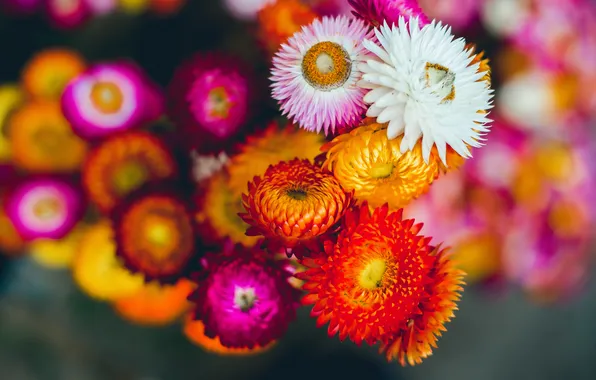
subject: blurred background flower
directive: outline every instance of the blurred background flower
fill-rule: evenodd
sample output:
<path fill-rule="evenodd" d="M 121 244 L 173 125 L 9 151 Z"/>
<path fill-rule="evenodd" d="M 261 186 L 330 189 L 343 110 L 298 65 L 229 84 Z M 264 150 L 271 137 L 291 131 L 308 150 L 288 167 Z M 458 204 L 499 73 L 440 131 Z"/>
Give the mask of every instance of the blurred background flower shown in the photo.
<path fill-rule="evenodd" d="M 365 379 L 556 379 L 593 380 L 596 376 L 593 321 L 596 316 L 594 269 L 596 218 L 596 4 L 589 0 L 219 0 L 0 0 L 0 189 L 0 365 L 5 379 L 209 379 Z M 360 121 L 366 108 L 361 99 L 336 99 L 328 84 L 341 87 L 362 68 L 353 64 L 368 54 L 361 46 L 369 25 L 411 14 L 449 24 L 455 37 L 466 37 L 469 61 L 495 89 L 494 105 L 487 117 L 493 121 L 483 147 L 470 149 L 473 158 L 464 161 L 450 146 L 442 152 L 420 140 L 388 139 L 386 119 Z M 407 268 L 409 293 L 378 297 L 378 288 L 394 289 L 381 280 L 386 269 Z M 376 350 L 399 362 L 415 364 L 428 355 L 455 308 L 460 308 L 431 357 L 412 370 L 388 363 Z M 354 9 L 362 22 L 338 18 L 341 29 L 321 31 L 315 18 L 350 16 Z M 378 222 L 370 224 L 352 204 L 384 205 L 393 210 L 377 211 Z M 356 341 L 379 340 L 382 346 L 370 348 L 328 338 L 327 333 Z M 285 119 L 271 94 L 272 85 L 285 105 L 297 124 Z M 328 72 L 326 64 L 355 50 L 352 60 Z M 316 93 L 290 94 L 292 86 L 307 88 L 318 79 Z M 415 242 L 420 252 L 411 260 L 400 249 Z M 465 272 L 466 288 L 458 305 L 459 269 Z M 392 219 L 399 208 L 417 223 Z M 396 313 L 366 310 L 375 301 Z M 353 108 L 347 123 L 340 123 L 346 111 L 339 102 Z M 300 288 L 309 306 L 298 308 Z M 389 303 L 414 305 L 408 312 Z M 330 137 L 305 130 L 331 130 Z M 291 40 L 297 32 L 314 38 Z M 418 236 L 392 236 L 407 230 Z M 404 123 L 410 123 L 413 115 L 403 112 Z M 326 247 L 328 256 L 312 255 Z"/>

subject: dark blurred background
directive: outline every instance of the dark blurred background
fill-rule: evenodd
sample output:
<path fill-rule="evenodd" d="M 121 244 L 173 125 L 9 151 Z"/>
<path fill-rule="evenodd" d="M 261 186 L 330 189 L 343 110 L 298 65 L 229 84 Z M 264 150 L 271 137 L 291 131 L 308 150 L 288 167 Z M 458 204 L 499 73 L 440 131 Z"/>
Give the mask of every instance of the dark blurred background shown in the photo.
<path fill-rule="evenodd" d="M 22 258 L 0 268 L 4 272 L 0 308 L 0 380 L 78 380 L 287 379 L 310 379 L 502 380 L 592 380 L 596 379 L 596 285 L 591 280 L 583 293 L 570 300 L 551 306 L 540 306 L 530 302 L 517 288 L 493 290 L 479 287 L 466 289 L 456 319 L 450 323 L 433 356 L 417 367 L 402 369 L 396 363 L 388 364 L 372 349 L 327 338 L 325 329 L 317 329 L 306 308 L 276 348 L 262 355 L 240 358 L 209 355 L 187 341 L 178 325 L 162 328 L 147 328 L 131 325 L 117 316 L 109 305 L 96 302 L 81 293 L 73 284 L 68 271 L 52 271 L 43 268 L 28 258 Z M 79 51 L 90 61 L 127 57 L 136 60 L 160 85 L 166 85 L 177 65 L 194 52 L 218 49 L 235 52 L 264 70 L 260 54 L 245 25 L 229 16 L 216 1 L 197 0 L 189 2 L 178 14 L 172 16 L 111 14 L 91 21 L 75 31 L 59 31 L 38 16 L 15 18 L 0 14 L 0 83 L 17 81 L 22 68 L 35 52 L 50 46 L 69 46 Z M 500 47 L 495 41 L 471 27 L 466 34 L 491 56 Z"/>

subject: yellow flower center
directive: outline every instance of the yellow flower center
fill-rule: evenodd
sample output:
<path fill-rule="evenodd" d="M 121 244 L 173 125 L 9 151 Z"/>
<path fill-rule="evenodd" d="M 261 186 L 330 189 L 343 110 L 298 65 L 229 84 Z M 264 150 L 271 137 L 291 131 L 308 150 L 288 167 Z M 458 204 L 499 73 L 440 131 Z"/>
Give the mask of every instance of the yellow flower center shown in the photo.
<path fill-rule="evenodd" d="M 219 87 L 212 89 L 209 93 L 210 112 L 209 113 L 211 117 L 227 118 L 232 104 L 229 100 L 228 95 L 224 87 Z"/>
<path fill-rule="evenodd" d="M 55 217 L 59 212 L 61 208 L 60 202 L 54 198 L 46 198 L 38 201 L 33 207 L 33 211 L 34 215 L 40 219 L 45 220 L 51 219 Z"/>
<path fill-rule="evenodd" d="M 45 152 L 54 152 L 58 148 L 64 147 L 65 137 L 63 133 L 61 133 L 51 126 L 41 128 L 35 132 L 32 139 L 40 149 Z"/>
<path fill-rule="evenodd" d="M 582 232 L 582 230 L 587 225 L 582 210 L 574 203 L 566 201 L 560 201 L 554 205 L 548 217 L 549 226 L 558 234 L 566 237 L 573 236 Z"/>
<path fill-rule="evenodd" d="M 425 75 L 426 87 L 433 88 L 433 93 L 441 98 L 441 103 L 452 101 L 455 97 L 455 88 L 454 84 L 455 78 L 455 73 L 451 72 L 448 68 L 439 64 L 427 62 L 425 68 Z"/>
<path fill-rule="evenodd" d="M 301 201 L 306 199 L 307 197 L 307 193 L 305 190 L 301 189 L 291 189 L 286 192 L 286 193 L 290 198 Z"/>
<path fill-rule="evenodd" d="M 163 224 L 154 224 L 147 229 L 146 234 L 148 240 L 153 244 L 161 246 L 166 245 L 171 239 L 171 233 L 170 229 L 167 225 Z"/>
<path fill-rule="evenodd" d="M 381 287 L 383 282 L 384 275 L 387 269 L 387 266 L 385 260 L 379 259 L 374 259 L 367 264 L 365 268 L 361 272 L 358 281 L 361 287 L 369 290 L 373 290 Z"/>
<path fill-rule="evenodd" d="M 134 161 L 130 161 L 124 163 L 116 169 L 113 175 L 113 181 L 112 179 L 113 188 L 117 194 L 121 195 L 126 194 L 137 188 L 147 180 L 149 176 L 147 169 L 144 165 Z"/>
<path fill-rule="evenodd" d="M 552 180 L 557 181 L 564 181 L 573 173 L 574 165 L 572 153 L 568 147 L 562 144 L 551 144 L 542 147 L 537 154 L 537 163 L 542 173 Z"/>
<path fill-rule="evenodd" d="M 394 167 L 393 163 L 380 163 L 372 166 L 369 170 L 369 175 L 374 178 L 377 179 L 382 179 L 390 177 L 393 171 Z"/>
<path fill-rule="evenodd" d="M 180 237 L 178 235 L 175 222 L 176 216 L 171 214 L 154 212 L 146 216 L 146 218 L 143 222 L 143 235 L 146 242 L 150 248 L 151 257 L 158 260 L 163 260 L 169 257 L 179 244 Z"/>
<path fill-rule="evenodd" d="M 244 312 L 247 312 L 254 307 L 257 299 L 254 288 L 248 288 L 236 287 L 234 294 L 234 305 Z"/>
<path fill-rule="evenodd" d="M 342 46 L 333 42 L 326 41 L 315 44 L 307 51 L 302 62 L 302 72 L 304 77 L 308 84 L 317 89 L 323 91 L 329 91 L 341 87 L 348 79 L 351 73 L 352 63 L 348 54 Z"/>
<path fill-rule="evenodd" d="M 104 113 L 109 114 L 118 112 L 122 106 L 123 102 L 123 94 L 119 87 L 115 84 L 110 82 L 96 82 L 91 89 L 91 99 L 96 108 Z"/>

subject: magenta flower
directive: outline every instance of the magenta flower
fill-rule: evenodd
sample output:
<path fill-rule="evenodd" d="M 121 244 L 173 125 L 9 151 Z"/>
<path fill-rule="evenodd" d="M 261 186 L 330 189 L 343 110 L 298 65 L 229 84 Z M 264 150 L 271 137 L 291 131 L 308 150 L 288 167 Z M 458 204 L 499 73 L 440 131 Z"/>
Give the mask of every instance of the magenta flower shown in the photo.
<path fill-rule="evenodd" d="M 85 0 L 46 0 L 46 6 L 47 14 L 50 19 L 50 21 L 55 27 L 64 29 L 75 28 L 87 21 L 90 17 L 91 13 L 87 3 Z"/>
<path fill-rule="evenodd" d="M 289 324 L 295 317 L 298 304 L 299 291 L 292 287 L 289 281 L 291 274 L 287 269 L 287 260 L 275 260 L 259 250 L 246 251 L 236 246 L 231 253 L 214 255 L 205 259 L 206 275 L 195 292 L 189 298 L 196 306 L 194 313 L 196 319 L 203 321 L 206 335 L 212 338 L 217 336 L 224 346 L 232 348 L 251 348 L 257 346 L 264 346 L 281 337 L 287 329 Z"/>
<path fill-rule="evenodd" d="M 181 65 L 175 73 L 168 90 L 170 104 L 169 111 L 170 116 L 175 123 L 182 131 L 189 144 L 203 152 L 218 152 L 239 134 L 246 125 L 249 114 L 250 105 L 254 99 L 252 84 L 249 79 L 250 75 L 245 68 L 234 58 L 221 55 L 199 55 L 193 57 Z"/>
<path fill-rule="evenodd" d="M 393 24 L 398 25 L 400 15 L 407 19 L 410 17 L 418 17 L 421 28 L 431 22 L 424 13 L 416 0 L 347 0 L 352 5 L 353 9 L 352 13 L 357 17 L 376 27 L 382 25 L 386 22 L 390 26 Z"/>
<path fill-rule="evenodd" d="M 591 238 L 589 225 L 585 225 L 584 233 L 574 236 L 564 236 L 549 225 L 549 221 L 552 217 L 553 207 L 535 215 L 524 210 L 519 210 L 511 219 L 511 229 L 504 239 L 505 245 L 503 255 L 503 268 L 506 275 L 510 280 L 520 285 L 532 296 L 543 302 L 552 302 L 567 298 L 581 290 L 589 274 L 590 263 L 589 244 Z"/>
<path fill-rule="evenodd" d="M 480 8 L 482 1 L 476 0 L 418 0 L 420 7 L 425 10 L 426 13 L 429 18 L 440 20 L 444 23 L 449 25 L 455 30 L 461 30 L 467 27 L 478 17 Z"/>
<path fill-rule="evenodd" d="M 84 209 L 84 203 L 81 191 L 70 183 L 60 179 L 39 177 L 40 178 L 29 178 L 16 185 L 9 194 L 5 203 L 6 214 L 21 237 L 28 241 L 40 238 L 59 239 L 68 234 L 82 216 Z"/>

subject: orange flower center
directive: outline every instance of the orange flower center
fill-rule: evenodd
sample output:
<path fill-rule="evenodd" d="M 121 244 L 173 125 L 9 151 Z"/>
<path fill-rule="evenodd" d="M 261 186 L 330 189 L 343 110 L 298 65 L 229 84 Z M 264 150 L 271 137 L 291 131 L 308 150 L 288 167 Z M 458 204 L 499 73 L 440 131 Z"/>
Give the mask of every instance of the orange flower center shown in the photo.
<path fill-rule="evenodd" d="M 223 118 L 227 118 L 232 104 L 229 100 L 228 95 L 224 87 L 218 87 L 213 89 L 209 92 L 210 116 L 214 117 Z"/>
<path fill-rule="evenodd" d="M 575 203 L 567 201 L 560 201 L 555 204 L 549 214 L 548 219 L 549 226 L 559 235 L 567 237 L 576 235 L 582 233 L 586 227 L 587 221 L 582 209 Z"/>
<path fill-rule="evenodd" d="M 329 91 L 341 87 L 348 79 L 351 73 L 352 63 L 348 54 L 342 46 L 333 42 L 326 41 L 317 43 L 308 50 L 303 59 L 302 64 L 302 72 L 306 81 L 313 87 L 322 91 Z"/>
<path fill-rule="evenodd" d="M 61 206 L 60 202 L 54 198 L 44 198 L 35 203 L 33 207 L 33 211 L 34 215 L 40 219 L 45 220 L 51 219 L 55 217 L 60 212 Z"/>
<path fill-rule="evenodd" d="M 545 174 L 550 179 L 556 181 L 565 181 L 574 171 L 574 165 L 572 153 L 568 147 L 562 144 L 551 144 L 542 147 L 537 154 L 536 160 L 541 172 Z"/>
<path fill-rule="evenodd" d="M 51 126 L 46 127 L 38 129 L 34 134 L 32 139 L 35 143 L 37 147 L 46 152 L 52 152 L 56 150 L 56 148 L 60 148 L 64 147 L 66 142 L 65 135 Z"/>
<path fill-rule="evenodd" d="M 455 78 L 455 74 L 446 67 L 439 64 L 427 62 L 425 68 L 425 78 L 427 87 L 433 88 L 433 93 L 441 98 L 441 103 L 452 101 L 455 97 L 455 88 L 454 84 Z"/>
<path fill-rule="evenodd" d="M 149 177 L 149 173 L 145 165 L 144 165 L 139 162 L 131 160 L 132 161 L 125 162 L 117 168 L 113 174 L 112 181 L 113 188 L 118 195 L 124 195 L 141 186 Z"/>
<path fill-rule="evenodd" d="M 138 262 L 143 269 L 151 274 L 160 273 L 175 273 L 183 266 L 193 253 L 193 231 L 190 218 L 183 206 L 171 199 L 164 197 L 147 197 L 135 204 L 128 212 L 122 221 L 121 225 L 124 230 L 123 237 L 123 252 L 127 256 Z"/>
<path fill-rule="evenodd" d="M 179 238 L 176 228 L 171 216 L 154 213 L 146 216 L 146 218 L 142 223 L 142 233 L 144 236 L 147 243 L 152 246 L 153 256 L 161 260 L 167 259 L 172 250 L 176 248 Z"/>
<path fill-rule="evenodd" d="M 91 99 L 96 108 L 104 113 L 109 114 L 118 112 L 122 106 L 123 102 L 123 94 L 119 87 L 115 84 L 110 82 L 96 82 L 91 89 Z"/>

